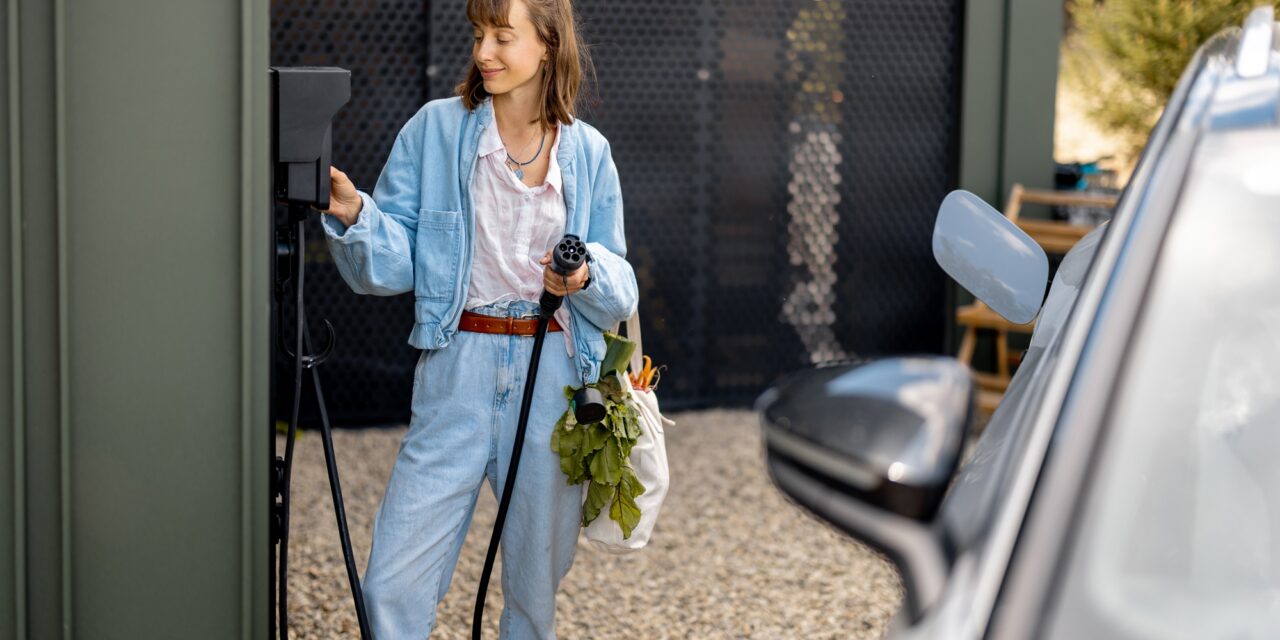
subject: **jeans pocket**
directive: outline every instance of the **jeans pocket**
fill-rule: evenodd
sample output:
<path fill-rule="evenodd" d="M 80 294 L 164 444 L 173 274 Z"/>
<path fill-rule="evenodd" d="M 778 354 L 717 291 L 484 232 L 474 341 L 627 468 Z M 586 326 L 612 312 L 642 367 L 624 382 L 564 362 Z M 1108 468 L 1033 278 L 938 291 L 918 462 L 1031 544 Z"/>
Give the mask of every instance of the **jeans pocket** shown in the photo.
<path fill-rule="evenodd" d="M 419 213 L 417 236 L 416 259 L 422 270 L 415 274 L 415 294 L 418 298 L 439 300 L 452 298 L 456 288 L 463 250 L 462 214 L 458 211 L 441 211 L 422 209 Z"/>

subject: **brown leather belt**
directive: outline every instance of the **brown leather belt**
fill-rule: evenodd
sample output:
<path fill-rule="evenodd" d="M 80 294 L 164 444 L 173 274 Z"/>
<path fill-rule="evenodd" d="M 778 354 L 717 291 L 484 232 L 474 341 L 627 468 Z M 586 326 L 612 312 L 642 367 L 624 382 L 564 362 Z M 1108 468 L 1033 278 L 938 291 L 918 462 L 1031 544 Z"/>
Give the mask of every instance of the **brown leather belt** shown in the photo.
<path fill-rule="evenodd" d="M 465 331 L 500 334 L 509 334 L 525 336 L 535 335 L 538 322 L 537 318 L 524 319 L 509 317 L 497 317 L 478 314 L 463 310 L 459 323 L 459 329 Z M 555 332 L 563 330 L 553 317 L 548 322 L 547 332 Z"/>

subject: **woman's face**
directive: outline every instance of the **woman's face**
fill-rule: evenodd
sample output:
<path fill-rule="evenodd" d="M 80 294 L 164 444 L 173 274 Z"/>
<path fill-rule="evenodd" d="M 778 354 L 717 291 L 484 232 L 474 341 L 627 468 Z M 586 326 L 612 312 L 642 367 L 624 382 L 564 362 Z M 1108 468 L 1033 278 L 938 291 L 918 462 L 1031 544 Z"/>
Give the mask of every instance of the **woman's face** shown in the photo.
<path fill-rule="evenodd" d="M 536 92 L 542 79 L 543 63 L 549 52 L 528 16 L 525 4 L 520 0 L 513 0 L 510 5 L 508 21 L 511 27 L 502 27 L 474 25 L 473 61 L 481 73 L 485 90 L 493 96 L 527 88 Z"/>

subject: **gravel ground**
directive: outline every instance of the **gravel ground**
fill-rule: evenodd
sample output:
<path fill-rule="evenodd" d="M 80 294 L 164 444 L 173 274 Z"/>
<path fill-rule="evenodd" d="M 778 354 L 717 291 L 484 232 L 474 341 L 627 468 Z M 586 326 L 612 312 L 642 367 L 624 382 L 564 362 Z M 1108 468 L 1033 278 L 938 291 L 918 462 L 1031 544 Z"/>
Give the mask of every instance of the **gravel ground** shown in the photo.
<path fill-rule="evenodd" d="M 789 502 L 771 485 L 764 467 L 756 414 L 741 410 L 714 410 L 669 414 L 678 423 L 666 432 L 672 484 L 649 548 L 629 556 L 614 556 L 595 550 L 581 537 L 574 565 L 557 595 L 557 627 L 561 638 L 879 638 L 901 600 L 901 586 L 893 567 L 879 556 L 814 519 Z M 304 433 L 296 443 L 292 482 L 289 601 L 291 636 L 297 638 L 358 637 L 358 632 L 338 538 L 318 432 Z M 353 547 L 361 574 L 366 564 L 373 517 L 384 490 L 405 428 L 336 432 L 334 437 Z M 496 509 L 492 493 L 484 489 L 449 592 L 438 610 L 435 638 L 468 638 L 476 589 Z M 486 637 L 497 638 L 501 607 L 500 568 L 495 567 L 485 612 Z M 284 438 L 276 446 L 283 453 Z"/>

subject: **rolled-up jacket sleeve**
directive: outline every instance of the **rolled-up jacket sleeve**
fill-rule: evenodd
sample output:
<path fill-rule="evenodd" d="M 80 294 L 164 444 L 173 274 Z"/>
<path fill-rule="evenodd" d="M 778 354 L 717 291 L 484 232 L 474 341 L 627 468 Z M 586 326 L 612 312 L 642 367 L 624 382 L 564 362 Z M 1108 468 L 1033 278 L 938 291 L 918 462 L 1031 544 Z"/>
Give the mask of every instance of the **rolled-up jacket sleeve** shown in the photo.
<path fill-rule="evenodd" d="M 348 228 L 331 215 L 322 216 L 328 247 L 341 276 L 356 293 L 366 295 L 390 296 L 412 291 L 414 283 L 414 253 L 420 199 L 421 179 L 418 151 L 412 142 L 417 136 L 410 135 L 408 123 L 398 135 L 372 195 L 359 191 L 363 205 L 356 223 Z"/>
<path fill-rule="evenodd" d="M 603 329 L 610 329 L 614 324 L 624 322 L 634 314 L 638 301 L 638 287 L 633 268 L 625 259 L 626 253 L 622 196 L 616 167 L 607 146 L 594 180 L 588 234 L 586 244 L 592 259 L 589 265 L 590 284 L 587 288 L 571 294 L 570 298 L 575 307 L 594 324 Z"/>

